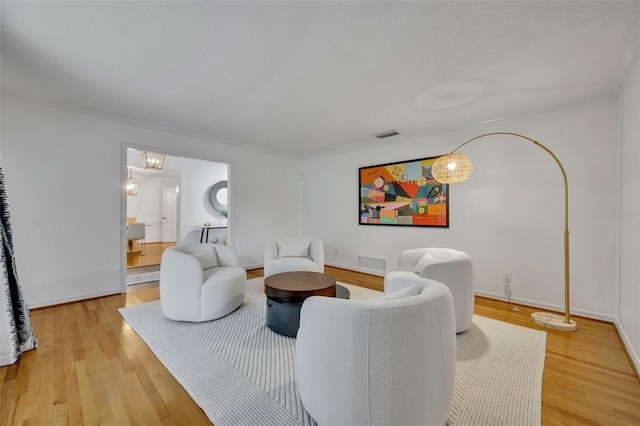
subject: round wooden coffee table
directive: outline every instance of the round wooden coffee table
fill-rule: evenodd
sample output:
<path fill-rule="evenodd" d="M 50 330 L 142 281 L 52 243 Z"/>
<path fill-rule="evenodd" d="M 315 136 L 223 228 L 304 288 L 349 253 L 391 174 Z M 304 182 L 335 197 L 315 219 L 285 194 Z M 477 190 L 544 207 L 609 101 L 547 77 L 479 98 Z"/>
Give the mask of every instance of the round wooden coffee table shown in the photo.
<path fill-rule="evenodd" d="M 275 332 L 290 337 L 296 337 L 299 326 L 301 307 L 305 299 L 311 296 L 320 296 L 349 298 L 349 290 L 342 286 L 336 284 L 335 278 L 330 275 L 316 272 L 297 271 L 277 274 L 265 278 L 265 291 L 267 298 L 266 322 L 268 327 Z"/>

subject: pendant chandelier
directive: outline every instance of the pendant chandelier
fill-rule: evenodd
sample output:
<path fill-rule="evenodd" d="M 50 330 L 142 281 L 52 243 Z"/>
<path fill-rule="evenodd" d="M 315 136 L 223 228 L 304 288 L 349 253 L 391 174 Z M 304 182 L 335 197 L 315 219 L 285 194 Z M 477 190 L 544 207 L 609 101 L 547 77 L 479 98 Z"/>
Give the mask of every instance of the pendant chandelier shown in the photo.
<path fill-rule="evenodd" d="M 162 170 L 164 162 L 166 156 L 164 154 L 160 154 L 148 152 L 143 152 L 141 155 L 144 169 L 149 169 Z"/>
<path fill-rule="evenodd" d="M 131 196 L 135 196 L 138 192 L 140 187 L 140 182 L 136 180 L 132 177 L 132 168 L 128 166 L 129 176 L 126 182 L 126 189 L 127 195 Z"/>

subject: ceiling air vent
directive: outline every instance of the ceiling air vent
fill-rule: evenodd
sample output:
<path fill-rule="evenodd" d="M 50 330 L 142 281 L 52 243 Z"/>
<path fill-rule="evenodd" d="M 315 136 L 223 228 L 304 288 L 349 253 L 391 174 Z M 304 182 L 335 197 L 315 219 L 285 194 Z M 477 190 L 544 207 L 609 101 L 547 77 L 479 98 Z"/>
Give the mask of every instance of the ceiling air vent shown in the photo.
<path fill-rule="evenodd" d="M 380 139 L 389 137 L 399 135 L 399 131 L 398 133 L 395 129 L 392 129 L 387 131 L 378 133 L 373 135 L 375 137 Z"/>

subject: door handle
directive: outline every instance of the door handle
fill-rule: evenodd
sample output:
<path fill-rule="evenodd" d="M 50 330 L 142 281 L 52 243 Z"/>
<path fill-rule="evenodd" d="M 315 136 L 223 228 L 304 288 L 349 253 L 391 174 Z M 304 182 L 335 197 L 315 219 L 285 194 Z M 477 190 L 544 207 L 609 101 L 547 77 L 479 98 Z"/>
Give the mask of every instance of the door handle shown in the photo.
<path fill-rule="evenodd" d="M 165 217 L 163 217 L 163 219 L 168 219 Z"/>

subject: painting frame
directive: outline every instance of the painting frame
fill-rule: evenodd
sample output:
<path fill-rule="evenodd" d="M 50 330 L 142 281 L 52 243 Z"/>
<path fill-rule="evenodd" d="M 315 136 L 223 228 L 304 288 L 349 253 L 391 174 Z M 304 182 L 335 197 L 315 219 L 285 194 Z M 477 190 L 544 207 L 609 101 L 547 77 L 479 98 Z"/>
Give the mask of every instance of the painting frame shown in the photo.
<path fill-rule="evenodd" d="M 363 166 L 358 169 L 359 211 L 358 224 L 373 226 L 406 226 L 426 228 L 449 228 L 449 214 L 450 192 L 449 185 L 437 182 L 431 174 L 431 168 L 438 156 L 385 163 L 371 166 Z"/>

